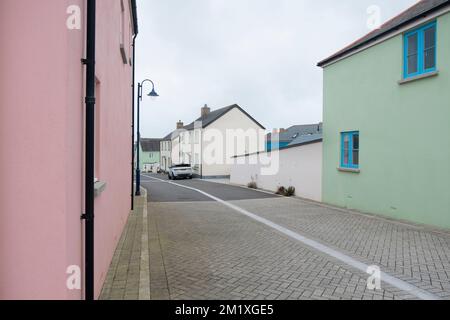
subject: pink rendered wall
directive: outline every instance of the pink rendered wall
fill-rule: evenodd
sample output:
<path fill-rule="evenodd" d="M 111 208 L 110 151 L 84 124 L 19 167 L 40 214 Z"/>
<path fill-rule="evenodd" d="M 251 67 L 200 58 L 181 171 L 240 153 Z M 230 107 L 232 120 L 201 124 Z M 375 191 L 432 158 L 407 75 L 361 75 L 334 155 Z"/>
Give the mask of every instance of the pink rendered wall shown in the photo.
<path fill-rule="evenodd" d="M 120 13 L 121 7 L 120 0 L 102 0 L 97 2 L 97 11 L 102 12 L 97 21 L 97 78 L 100 82 L 101 92 L 99 99 L 100 117 L 100 165 L 98 178 L 107 183 L 106 191 L 96 200 L 96 247 L 96 292 L 99 294 L 114 252 L 130 210 L 131 176 L 131 140 L 132 136 L 131 125 L 132 121 L 131 98 L 132 68 L 129 63 L 124 64 L 120 53 Z M 125 48 L 129 60 L 131 51 L 131 27 L 129 1 L 124 0 L 125 10 Z"/>
<path fill-rule="evenodd" d="M 84 0 L 0 0 L 0 38 L 2 42 L 0 53 L 0 299 L 82 299 L 82 291 L 71 291 L 66 288 L 66 268 L 70 265 L 80 265 L 83 269 L 83 231 L 80 215 L 83 210 L 83 120 L 84 74 L 79 60 L 83 57 L 85 30 L 67 30 L 66 25 L 68 5 L 80 5 L 84 22 Z M 119 51 L 120 17 L 120 0 L 98 0 L 97 61 L 97 78 L 101 81 L 100 156 L 99 179 L 107 183 L 107 189 L 96 201 L 96 293 L 99 294 L 115 248 L 129 213 L 131 157 L 131 66 L 123 64 Z M 130 27 L 129 1 L 124 1 L 126 26 Z"/>

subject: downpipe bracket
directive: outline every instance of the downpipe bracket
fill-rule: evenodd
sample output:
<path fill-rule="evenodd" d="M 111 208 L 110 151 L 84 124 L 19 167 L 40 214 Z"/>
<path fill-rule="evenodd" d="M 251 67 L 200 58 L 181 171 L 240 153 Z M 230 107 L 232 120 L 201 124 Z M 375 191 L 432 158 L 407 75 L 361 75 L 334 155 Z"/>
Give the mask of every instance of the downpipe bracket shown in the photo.
<path fill-rule="evenodd" d="M 93 104 L 93 106 L 96 102 L 96 98 L 94 97 L 86 97 L 85 99 L 85 103 L 88 104 Z"/>
<path fill-rule="evenodd" d="M 90 216 L 86 214 L 82 214 L 80 217 L 81 220 L 89 221 L 93 221 L 94 219 L 94 217 L 92 216 Z"/>
<path fill-rule="evenodd" d="M 90 60 L 86 58 L 82 58 L 81 61 L 82 65 L 87 65 L 91 63 L 95 64 L 95 60 Z"/>

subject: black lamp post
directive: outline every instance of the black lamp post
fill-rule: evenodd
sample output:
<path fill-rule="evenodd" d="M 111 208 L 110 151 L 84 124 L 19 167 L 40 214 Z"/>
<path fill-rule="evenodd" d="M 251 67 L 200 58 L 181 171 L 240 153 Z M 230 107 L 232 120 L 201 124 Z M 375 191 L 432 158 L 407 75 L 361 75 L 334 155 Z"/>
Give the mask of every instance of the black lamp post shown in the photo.
<path fill-rule="evenodd" d="M 147 95 L 150 97 L 155 98 L 159 96 L 156 92 L 155 90 L 155 86 L 152 80 L 147 79 L 138 84 L 138 88 L 137 111 L 137 147 L 136 145 L 137 151 L 136 176 L 136 196 L 141 196 L 140 187 L 140 137 L 141 139 L 140 130 L 140 103 L 142 100 L 142 94 L 143 84 L 146 82 L 150 82 L 152 85 L 152 91 Z"/>

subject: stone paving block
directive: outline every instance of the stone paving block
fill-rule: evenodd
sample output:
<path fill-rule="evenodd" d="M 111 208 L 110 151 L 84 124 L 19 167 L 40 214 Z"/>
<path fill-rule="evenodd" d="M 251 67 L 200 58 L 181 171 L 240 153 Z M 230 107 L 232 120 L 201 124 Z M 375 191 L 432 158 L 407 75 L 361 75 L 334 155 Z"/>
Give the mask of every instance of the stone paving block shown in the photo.
<path fill-rule="evenodd" d="M 324 254 L 306 246 L 242 215 L 214 202 L 204 201 L 200 203 L 149 203 L 147 224 L 143 226 L 143 215 L 139 213 L 131 216 L 120 240 L 102 291 L 102 299 L 140 299 L 144 297 L 157 300 L 174 299 L 264 300 L 282 299 L 297 300 L 320 299 L 366 300 L 381 299 L 416 299 L 416 297 L 384 283 L 379 291 L 367 290 L 366 283 L 368 275 Z M 377 264 L 387 273 L 446 299 L 450 298 L 450 236 L 430 230 L 343 211 L 293 199 L 276 198 L 238 201 L 233 203 L 272 221 L 329 246 L 369 265 Z M 147 248 L 142 251 L 142 242 L 147 243 Z"/>

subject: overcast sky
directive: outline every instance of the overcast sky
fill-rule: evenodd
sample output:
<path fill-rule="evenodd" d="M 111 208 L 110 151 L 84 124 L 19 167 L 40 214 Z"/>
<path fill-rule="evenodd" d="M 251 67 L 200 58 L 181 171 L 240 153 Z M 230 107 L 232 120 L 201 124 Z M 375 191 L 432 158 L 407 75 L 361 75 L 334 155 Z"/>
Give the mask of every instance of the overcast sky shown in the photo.
<path fill-rule="evenodd" d="M 136 81 L 152 78 L 161 97 L 156 100 L 144 99 L 141 105 L 141 132 L 143 137 L 161 138 L 174 130 L 177 121 L 181 120 L 188 124 L 200 116 L 200 108 L 205 104 L 215 109 L 237 103 L 268 129 L 289 127 L 296 124 L 316 123 L 322 120 L 322 70 L 316 66 L 317 62 L 347 45 L 370 31 L 367 26 L 367 8 L 376 4 L 381 10 L 381 18 L 383 22 L 417 2 L 417 0 L 217 0 L 138 0 L 138 8 L 140 33 L 137 42 Z"/>

